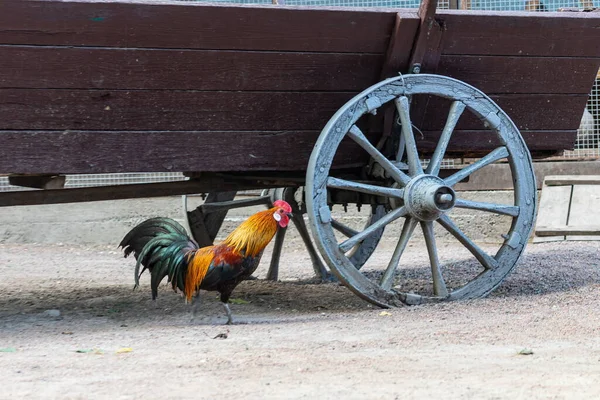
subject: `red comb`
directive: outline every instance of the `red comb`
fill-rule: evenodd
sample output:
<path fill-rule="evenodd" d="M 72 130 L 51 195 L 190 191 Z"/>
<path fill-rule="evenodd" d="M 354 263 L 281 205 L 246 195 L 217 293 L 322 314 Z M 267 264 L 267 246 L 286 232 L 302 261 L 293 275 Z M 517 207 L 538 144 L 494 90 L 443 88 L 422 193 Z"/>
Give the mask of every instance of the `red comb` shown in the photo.
<path fill-rule="evenodd" d="M 285 212 L 291 213 L 292 212 L 292 208 L 291 207 L 286 201 L 281 200 L 277 200 L 272 204 L 276 207 L 280 207 L 283 208 Z"/>

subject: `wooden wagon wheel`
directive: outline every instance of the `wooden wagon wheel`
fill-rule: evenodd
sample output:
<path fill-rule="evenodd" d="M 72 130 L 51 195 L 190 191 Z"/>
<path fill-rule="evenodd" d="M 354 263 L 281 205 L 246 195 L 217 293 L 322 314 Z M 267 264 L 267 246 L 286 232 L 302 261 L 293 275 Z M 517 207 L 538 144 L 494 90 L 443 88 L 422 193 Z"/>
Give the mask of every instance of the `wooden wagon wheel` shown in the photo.
<path fill-rule="evenodd" d="M 435 301 L 482 297 L 498 286 L 515 265 L 524 249 L 532 229 L 536 210 L 536 185 L 529 152 L 517 128 L 507 115 L 489 98 L 479 90 L 458 80 L 442 76 L 421 74 L 392 78 L 375 85 L 356 96 L 342 107 L 325 126 L 313 150 L 307 171 L 306 190 L 307 209 L 314 238 L 321 254 L 335 275 L 347 286 L 361 297 L 382 307 Z M 388 198 L 388 213 L 366 229 L 339 243 L 334 235 L 327 193 L 334 187 Z M 484 157 L 444 179 L 439 177 L 440 166 L 458 119 L 466 109 L 478 116 L 497 137 L 500 145 Z M 446 123 L 434 153 L 427 167 L 423 168 L 418 152 L 410 118 L 410 97 L 419 94 L 438 96 L 452 101 Z M 459 198 L 453 188 L 457 183 L 484 167 L 502 159 L 508 160 L 514 183 L 514 205 L 505 205 L 470 201 Z M 346 253 L 356 243 L 367 237 L 376 230 L 402 217 L 405 221 L 389 263 L 379 275 L 368 274 L 354 268 Z M 448 214 L 454 207 L 473 209 L 506 216 L 512 219 L 511 227 L 497 253 L 493 255 L 486 253 L 462 231 Z M 402 291 L 402 287 L 394 282 L 401 256 L 417 225 L 421 225 L 431 265 L 432 293 L 425 294 Z M 395 154 L 405 154 L 406 159 L 388 159 L 374 147 L 356 124 L 360 118 L 389 102 L 395 103 L 401 125 L 401 148 Z M 448 287 L 444 281 L 435 239 L 434 222 L 440 225 L 457 239 L 478 261 L 479 269 L 473 278 L 457 287 Z M 350 138 L 369 154 L 372 160 L 379 164 L 391 179 L 384 183 L 365 184 L 335 177 L 335 170 L 330 172 L 332 161 L 343 138 Z"/>

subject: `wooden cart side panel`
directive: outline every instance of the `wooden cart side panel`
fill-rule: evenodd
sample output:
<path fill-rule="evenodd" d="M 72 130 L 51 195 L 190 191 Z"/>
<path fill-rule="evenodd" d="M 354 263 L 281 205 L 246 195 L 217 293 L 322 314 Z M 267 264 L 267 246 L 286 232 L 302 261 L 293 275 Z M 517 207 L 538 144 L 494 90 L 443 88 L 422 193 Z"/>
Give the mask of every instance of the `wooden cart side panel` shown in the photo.
<path fill-rule="evenodd" d="M 560 55 L 566 57 L 597 57 L 600 53 L 600 26 L 598 13 L 529 13 L 478 11 L 462 11 L 442 10 L 435 16 L 442 21 L 446 29 L 444 36 L 442 55 L 488 55 L 493 54 L 511 56 L 553 56 Z"/>
<path fill-rule="evenodd" d="M 0 157 L 0 171 L 9 171 L 15 173 L 37 173 L 44 171 L 76 174 L 91 170 L 95 173 L 181 171 L 246 171 L 250 170 L 291 171 L 305 171 L 314 143 L 321 131 L 308 131 L 78 131 L 0 131 L 0 142 L 4 144 L 0 153 L 11 152 L 10 157 Z M 358 146 L 349 141 L 344 143 L 338 162 L 347 164 L 357 162 Z"/>
<path fill-rule="evenodd" d="M 355 95 L 350 92 L 234 92 L 210 91 L 119 90 L 56 89 L 0 89 L 0 120 L 5 130 L 65 130 L 69 129 L 141 131 L 148 130 L 214 130 L 218 131 L 235 130 L 320 130 L 337 110 Z M 555 109 L 579 110 L 585 106 L 587 99 L 586 95 L 540 94 L 504 94 L 491 96 L 511 117 L 520 130 L 568 130 L 579 123 L 580 117 L 574 112 L 556 113 Z M 419 129 L 426 131 L 441 131 L 447 116 L 441 111 L 449 109 L 450 102 L 435 98 L 430 100 L 428 111 Z M 471 130 L 482 129 L 481 121 L 470 113 L 465 113 L 457 125 L 457 130 Z M 382 118 L 380 113 L 374 119 Z"/>
<path fill-rule="evenodd" d="M 365 54 L 240 52 L 106 49 L 86 48 L 0 46 L 0 58 L 1 62 L 0 87 L 21 88 L 126 89 L 262 91 L 348 91 L 359 92 L 379 80 L 384 56 Z M 441 57 L 437 72 L 472 84 L 487 94 L 516 93 L 536 94 L 543 93 L 588 94 L 600 64 L 600 58 L 568 57 L 539 57 L 469 56 L 454 55 Z"/>
<path fill-rule="evenodd" d="M 0 131 L 0 142 L 4 144 L 1 153 L 10 152 L 10 157 L 0 157 L 0 171 L 9 171 L 15 173 L 83 173 L 89 171 L 96 173 L 127 172 L 194 171 L 246 171 L 250 170 L 289 171 L 305 171 L 314 143 L 321 131 L 181 131 L 175 132 L 155 131 Z M 451 142 L 448 148 L 449 154 L 464 153 L 466 148 L 475 152 L 498 146 L 500 142 L 488 131 L 455 131 L 456 140 Z M 526 131 L 523 136 L 532 144 L 532 151 L 547 151 L 569 145 L 574 139 L 574 131 L 570 137 L 563 132 L 543 131 Z M 336 160 L 341 166 L 358 162 L 357 156 L 364 156 L 355 143 L 348 140 L 342 144 Z M 439 132 L 425 132 L 425 138 L 419 140 L 420 147 L 429 152 L 434 150 Z M 373 133 L 373 140 L 380 134 Z"/>
<path fill-rule="evenodd" d="M 414 10 L 347 11 L 343 10 L 302 10 L 268 7 L 211 6 L 196 4 L 170 3 L 144 4 L 7 0 L 0 3 L 0 167 L 0 171 L 16 173 L 83 173 L 106 172 L 295 170 L 304 170 L 321 126 L 349 98 L 397 70 L 404 71 L 409 59 L 403 52 L 412 47 L 419 20 Z M 563 44 L 555 43 L 557 51 L 550 53 L 500 53 L 472 54 L 461 48 L 440 54 L 437 72 L 466 81 L 503 102 L 513 112 L 531 151 L 546 154 L 572 147 L 578 122 L 576 118 L 556 119 L 553 115 L 572 114 L 573 107 L 580 107 L 598 67 L 598 52 L 575 58 Z M 498 144 L 471 119 L 464 118 L 450 145 L 449 152 L 456 155 L 488 150 Z M 423 151 L 431 151 L 446 111 L 430 107 L 424 115 L 424 136 L 418 142 Z M 453 29 L 467 29 L 444 21 L 440 49 L 445 49 Z M 360 153 L 347 146 L 339 162 L 352 163 Z M 554 41 L 569 42 L 574 31 Z M 550 101 L 554 108 L 538 109 L 544 101 Z M 544 38 L 538 34 L 533 41 L 539 45 Z M 374 123 L 373 135 L 382 128 Z M 473 22 L 464 18 L 461 23 L 467 26 Z M 23 23 L 14 23 L 18 14 Z M 392 29 L 396 36 L 390 43 Z"/>
<path fill-rule="evenodd" d="M 242 52 L 238 51 L 170 50 L 138 50 L 124 49 L 12 46 L 0 46 L 0 87 L 25 88 L 63 88 L 193 90 L 210 90 L 301 91 L 361 91 L 378 80 L 383 56 L 375 54 Z"/>
<path fill-rule="evenodd" d="M 115 47 L 130 48 L 168 48 L 191 49 L 287 51 L 374 53 L 381 54 L 386 51 L 397 11 L 354 11 L 291 8 L 253 5 L 249 6 L 230 4 L 220 5 L 189 2 L 110 2 L 1 0 L 0 5 L 0 25 L 2 29 L 0 43 L 9 44 Z M 415 11 L 405 10 L 407 17 L 417 18 Z"/>

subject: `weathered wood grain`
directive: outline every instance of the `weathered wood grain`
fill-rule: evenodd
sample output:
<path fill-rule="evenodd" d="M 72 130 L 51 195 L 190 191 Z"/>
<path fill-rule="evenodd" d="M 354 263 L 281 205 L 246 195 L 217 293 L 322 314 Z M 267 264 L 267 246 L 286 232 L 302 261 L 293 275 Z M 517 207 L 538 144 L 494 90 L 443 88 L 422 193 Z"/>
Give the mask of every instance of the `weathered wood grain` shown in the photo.
<path fill-rule="evenodd" d="M 546 57 L 462 56 L 442 55 L 437 72 L 438 74 L 452 77 L 473 85 L 485 93 L 495 94 L 512 93 L 551 93 L 574 94 L 589 94 L 597 71 L 600 66 L 600 58 Z"/>
<path fill-rule="evenodd" d="M 291 171 L 305 170 L 312 150 L 320 131 L 182 131 L 176 132 L 150 131 L 0 131 L 0 170 L 9 173 L 74 173 L 154 172 L 183 171 Z M 356 165 L 367 161 L 366 153 L 357 152 L 358 145 L 348 139 L 341 144 L 340 153 L 336 160 L 338 166 Z"/>
<path fill-rule="evenodd" d="M 360 91 L 378 81 L 383 59 L 382 55 L 326 53 L 297 53 L 181 50 L 142 50 L 87 48 L 0 46 L 0 88 L 84 88 L 107 89 L 179 89 L 209 90 L 302 91 Z"/>
<path fill-rule="evenodd" d="M 600 187 L 596 184 L 574 184 L 573 188 L 567 229 L 571 229 L 567 233 L 566 240 L 600 240 L 600 215 L 597 211 L 600 200 Z"/>
<path fill-rule="evenodd" d="M 497 139 L 496 134 L 489 130 L 462 130 L 454 132 L 448 146 L 447 155 L 450 156 L 454 155 L 458 156 L 465 153 L 476 154 L 480 154 L 486 151 L 490 151 L 501 145 L 500 141 Z M 568 131 L 520 131 L 530 151 L 537 152 L 560 149 L 572 149 L 573 147 L 577 132 L 576 130 Z M 434 151 L 440 135 L 440 131 L 424 131 L 422 137 L 416 132 L 416 141 L 420 151 L 426 154 L 430 154 Z"/>
<path fill-rule="evenodd" d="M 544 180 L 544 185 L 551 186 L 576 185 L 600 185 L 600 175 L 547 175 Z"/>
<path fill-rule="evenodd" d="M 0 131 L 0 171 L 8 173 L 53 173 L 57 174 L 132 172 L 207 171 L 304 171 L 320 131 L 182 131 L 176 132 L 154 131 Z M 448 147 L 447 155 L 486 153 L 498 146 L 499 142 L 491 131 L 456 131 Z M 577 131 L 522 131 L 523 135 L 531 150 L 535 152 L 567 148 L 572 145 Z M 342 142 L 335 158 L 335 167 L 364 165 L 367 159 L 367 153 L 359 150 L 357 145 L 349 139 Z M 430 154 L 435 148 L 440 132 L 424 132 L 423 138 L 417 136 L 417 143 L 422 154 Z M 376 138 L 379 134 L 368 135 Z"/>
<path fill-rule="evenodd" d="M 352 97 L 354 93 L 318 92 L 212 92 L 194 91 L 132 90 L 10 89 L 0 89 L 0 129 L 9 130 L 52 130 L 69 129 L 92 130 L 283 130 L 320 130 L 340 107 Z"/>
<path fill-rule="evenodd" d="M 500 108 L 507 113 L 520 130 L 572 130 L 578 128 L 581 120 L 581 115 L 573 110 L 583 110 L 589 95 L 533 94 L 505 94 L 497 95 L 491 94 L 490 98 L 497 103 Z M 429 131 L 443 129 L 451 102 L 441 98 L 428 96 L 428 100 L 420 103 L 427 104 L 427 111 L 419 128 Z M 479 119 L 467 110 L 461 117 L 457 125 L 458 130 L 482 129 L 483 124 Z"/>
<path fill-rule="evenodd" d="M 63 189 L 38 190 L 5 192 L 0 193 L 0 207 L 7 206 L 14 206 L 68 203 L 111 200 L 134 198 L 158 197 L 187 194 L 194 194 L 217 190 L 247 190 L 261 188 L 274 188 L 284 186 L 296 186 L 295 182 L 282 179 L 263 179 L 259 181 L 242 179 L 225 176 L 208 176 L 198 180 L 192 180 L 143 184 L 134 184 L 107 186 Z"/>
<path fill-rule="evenodd" d="M 382 80 L 394 76 L 398 73 L 404 73 L 408 72 L 408 65 L 414 40 L 419 24 L 419 19 L 413 17 L 409 17 L 403 13 L 397 13 L 395 23 L 383 65 L 380 77 Z"/>
<path fill-rule="evenodd" d="M 542 189 L 538 215 L 536 220 L 535 235 L 545 237 L 535 237 L 533 242 L 544 242 L 560 240 L 565 240 L 564 234 L 554 232 L 552 235 L 544 234 L 543 230 L 551 228 L 553 230 L 559 227 L 567 225 L 568 221 L 570 204 L 571 200 L 572 186 L 564 186 L 548 187 L 544 185 Z M 539 229 L 542 225 L 546 229 Z"/>
<path fill-rule="evenodd" d="M 118 50 L 90 48 L 64 48 L 0 46 L 0 58 L 3 72 L 0 76 L 0 87 L 21 88 L 84 88 L 107 89 L 163 89 L 289 91 L 360 91 L 378 81 L 383 61 L 383 56 L 359 54 L 292 53 L 168 50 Z M 441 56 L 437 72 L 470 83 L 486 93 L 555 93 L 588 94 L 600 64 L 600 59 L 592 58 Z"/>
<path fill-rule="evenodd" d="M 443 37 L 444 29 L 441 23 L 435 17 L 437 4 L 437 0 L 422 0 L 418 12 L 420 22 L 418 31 L 412 51 L 409 68 L 411 72 L 419 73 L 423 72 L 428 73 L 435 73 L 438 65 L 441 53 L 441 42 Z M 413 69 L 418 65 L 418 70 Z"/>
<path fill-rule="evenodd" d="M 585 225 L 569 226 L 555 227 L 541 226 L 536 229 L 536 234 L 543 237 L 561 235 L 578 235 L 570 240 L 598 240 L 598 236 L 600 236 L 600 224 L 586 226 Z M 594 236 L 588 236 L 589 235 L 596 235 Z"/>
<path fill-rule="evenodd" d="M 373 11 L 350 9 L 333 10 L 319 9 L 303 9 L 254 5 L 250 7 L 236 4 L 207 4 L 199 2 L 179 2 L 146 4 L 106 2 L 1 0 L 0 5 L 0 43 L 11 44 L 159 48 L 291 51 L 385 53 L 397 10 Z M 418 19 L 413 10 L 402 10 L 406 18 Z"/>
<path fill-rule="evenodd" d="M 32 130 L 80 129 L 91 130 L 278 130 L 286 129 L 301 130 L 321 130 L 326 123 L 341 106 L 352 97 L 354 93 L 318 92 L 215 92 L 193 91 L 30 89 L 0 89 L 0 129 L 9 130 L 27 129 Z M 538 95 L 532 94 L 514 95 L 506 94 L 490 96 L 522 130 L 561 130 L 578 129 L 581 117 L 574 110 L 584 109 L 588 95 Z M 450 101 L 435 97 L 425 102 L 428 108 L 419 129 L 429 131 L 443 129 Z M 480 120 L 469 112 L 465 112 L 457 125 L 458 130 L 482 129 L 483 125 Z"/>
<path fill-rule="evenodd" d="M 436 17 L 443 21 L 446 28 L 442 53 L 448 55 L 493 55 L 520 56 L 554 56 L 577 57 L 597 57 L 600 52 L 600 15 L 588 13 L 573 14 L 506 12 L 480 11 L 459 11 L 440 10 Z"/>

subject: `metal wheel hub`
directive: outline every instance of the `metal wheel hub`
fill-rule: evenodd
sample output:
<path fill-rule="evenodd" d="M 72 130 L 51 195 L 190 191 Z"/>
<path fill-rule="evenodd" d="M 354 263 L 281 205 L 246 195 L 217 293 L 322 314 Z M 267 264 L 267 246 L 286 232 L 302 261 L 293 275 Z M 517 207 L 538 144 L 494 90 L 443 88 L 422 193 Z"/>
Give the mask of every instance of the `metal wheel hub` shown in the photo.
<path fill-rule="evenodd" d="M 452 209 L 456 201 L 456 195 L 453 189 L 445 184 L 443 180 L 436 176 L 425 174 L 413 178 L 407 185 L 404 190 L 404 204 L 409 214 L 421 221 L 432 221 L 437 219 L 443 213 Z"/>

